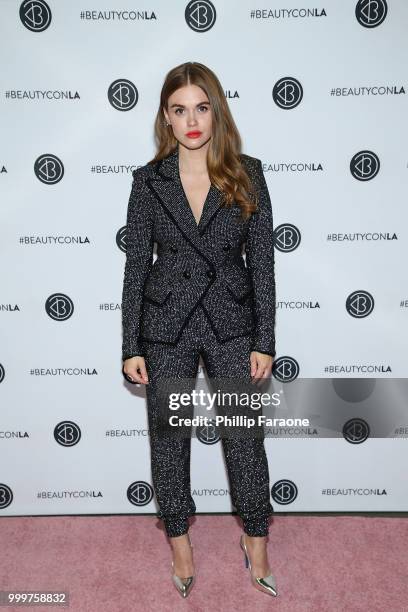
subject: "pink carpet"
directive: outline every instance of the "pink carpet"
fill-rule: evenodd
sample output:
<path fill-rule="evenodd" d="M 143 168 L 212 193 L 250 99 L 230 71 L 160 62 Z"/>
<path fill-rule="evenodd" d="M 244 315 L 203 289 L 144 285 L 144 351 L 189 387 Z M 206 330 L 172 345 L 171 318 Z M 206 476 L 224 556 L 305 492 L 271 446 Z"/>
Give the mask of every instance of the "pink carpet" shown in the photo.
<path fill-rule="evenodd" d="M 176 612 L 180 610 L 223 612 L 233 611 L 270 610 L 293 612 L 372 612 L 388 610 L 395 612 L 408 611 L 408 523 L 405 517 L 336 516 L 274 516 L 271 521 L 268 547 L 271 566 L 276 576 L 279 595 L 275 598 L 259 592 L 252 587 L 239 545 L 241 522 L 236 516 L 197 515 L 189 520 L 197 573 L 196 583 L 186 601 L 180 597 L 170 579 L 171 550 L 159 520 L 155 516 L 134 516 L 2 517 L 0 521 L 1 537 L 0 590 L 27 589 L 67 590 L 70 596 L 70 607 L 1 607 L 1 610 L 47 610 L 68 609 L 72 612 L 129 612 L 136 610 Z"/>

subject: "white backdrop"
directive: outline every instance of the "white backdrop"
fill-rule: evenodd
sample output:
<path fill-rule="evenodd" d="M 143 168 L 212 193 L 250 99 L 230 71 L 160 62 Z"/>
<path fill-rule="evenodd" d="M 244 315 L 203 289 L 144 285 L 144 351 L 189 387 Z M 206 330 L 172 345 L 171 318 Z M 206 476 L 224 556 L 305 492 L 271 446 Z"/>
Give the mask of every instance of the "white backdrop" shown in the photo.
<path fill-rule="evenodd" d="M 1 197 L 0 508 L 1 515 L 157 512 L 152 490 L 144 388 L 126 384 L 121 372 L 121 296 L 125 255 L 126 211 L 134 167 L 145 164 L 154 155 L 153 126 L 163 79 L 169 69 L 185 61 L 199 61 L 209 66 L 219 77 L 243 140 L 243 152 L 262 159 L 272 201 L 276 235 L 277 328 L 275 379 L 357 377 L 406 378 L 407 372 L 407 105 L 406 87 L 408 3 L 403 0 L 352 1 L 308 2 L 195 1 L 191 2 L 157 0 L 137 5 L 110 0 L 99 13 L 88 2 L 26 1 L 3 0 L 0 7 L 2 54 L 1 89 Z M 291 439 L 291 435 L 266 439 L 274 511 L 407 510 L 406 439 L 366 439 L 358 445 L 346 439 Z M 192 486 L 198 512 L 229 512 L 232 508 L 220 441 L 211 445 L 192 439 Z"/>

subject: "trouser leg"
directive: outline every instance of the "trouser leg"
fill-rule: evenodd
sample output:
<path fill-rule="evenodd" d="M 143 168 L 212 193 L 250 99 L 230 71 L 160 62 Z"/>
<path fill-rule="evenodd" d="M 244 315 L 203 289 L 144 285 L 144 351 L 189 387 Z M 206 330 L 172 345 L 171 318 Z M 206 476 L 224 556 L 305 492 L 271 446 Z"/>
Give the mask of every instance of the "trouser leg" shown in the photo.
<path fill-rule="evenodd" d="M 269 532 L 269 516 L 274 512 L 270 500 L 270 492 L 269 471 L 267 457 L 264 445 L 264 436 L 262 428 L 257 430 L 257 434 L 252 437 L 247 428 L 241 437 L 237 435 L 239 428 L 234 428 L 234 435 L 221 438 L 229 479 L 232 501 L 243 522 L 244 532 L 251 536 L 266 536 Z M 245 383 L 250 383 L 250 336 L 238 337 L 222 344 L 218 343 L 206 319 L 207 323 L 207 330 L 205 348 L 202 352 L 203 359 L 209 377 L 221 379 L 226 378 L 240 379 Z"/>
<path fill-rule="evenodd" d="M 191 436 L 173 436 L 169 430 L 168 423 L 169 411 L 161 392 L 164 379 L 176 380 L 186 378 L 195 380 L 198 371 L 199 355 L 194 345 L 194 319 L 187 327 L 177 345 L 171 346 L 146 342 L 144 344 L 146 366 L 150 382 L 146 387 L 151 463 L 152 483 L 159 509 L 157 516 L 162 519 L 168 536 L 177 537 L 189 531 L 188 517 L 196 513 L 196 506 L 191 493 L 190 470 Z M 184 416 L 193 416 L 193 406 L 184 409 Z"/>

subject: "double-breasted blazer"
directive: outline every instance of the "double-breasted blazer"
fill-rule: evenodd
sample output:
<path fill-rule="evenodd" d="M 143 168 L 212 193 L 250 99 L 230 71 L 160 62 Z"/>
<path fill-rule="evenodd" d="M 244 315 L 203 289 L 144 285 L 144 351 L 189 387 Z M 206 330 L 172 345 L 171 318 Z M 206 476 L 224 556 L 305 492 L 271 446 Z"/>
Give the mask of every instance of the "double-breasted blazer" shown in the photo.
<path fill-rule="evenodd" d="M 219 343 L 248 333 L 252 335 L 251 349 L 275 356 L 275 290 L 273 221 L 270 198 L 260 159 L 241 154 L 241 160 L 259 195 L 259 208 L 247 221 L 240 218 L 241 208 L 235 201 L 230 209 L 222 205 L 220 191 L 211 183 L 198 225 L 195 219 L 182 185 L 179 172 L 179 151 L 178 144 L 176 149 L 163 160 L 134 169 L 127 213 L 126 248 L 122 300 L 122 322 L 123 332 L 122 359 L 144 354 L 141 340 L 175 345 L 196 307 L 201 304 Z M 157 242 L 157 257 L 153 264 L 153 244 Z M 245 243 L 245 260 L 242 252 Z"/>

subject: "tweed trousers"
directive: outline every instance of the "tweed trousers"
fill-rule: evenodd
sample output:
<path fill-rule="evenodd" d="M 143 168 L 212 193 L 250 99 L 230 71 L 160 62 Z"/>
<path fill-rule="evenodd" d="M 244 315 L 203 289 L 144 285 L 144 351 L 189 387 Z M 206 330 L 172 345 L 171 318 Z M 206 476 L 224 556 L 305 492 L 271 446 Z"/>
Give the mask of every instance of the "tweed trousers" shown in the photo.
<path fill-rule="evenodd" d="M 162 519 L 168 536 L 173 537 L 187 533 L 189 528 L 188 517 L 196 513 L 196 506 L 191 493 L 190 465 L 191 449 L 191 436 L 177 437 L 163 434 L 162 424 L 164 413 L 159 390 L 160 380 L 164 377 L 176 380 L 182 378 L 196 379 L 201 354 L 209 378 L 226 377 L 250 379 L 251 335 L 234 338 L 222 343 L 218 342 L 203 308 L 200 303 L 189 318 L 178 342 L 174 345 L 142 341 L 143 352 L 149 379 L 146 389 L 151 460 L 152 483 L 159 508 L 157 516 Z M 243 529 L 249 536 L 264 536 L 269 534 L 268 518 L 273 512 L 270 496 L 269 471 L 263 436 L 222 436 L 221 440 L 229 481 L 232 502 L 243 523 Z"/>

